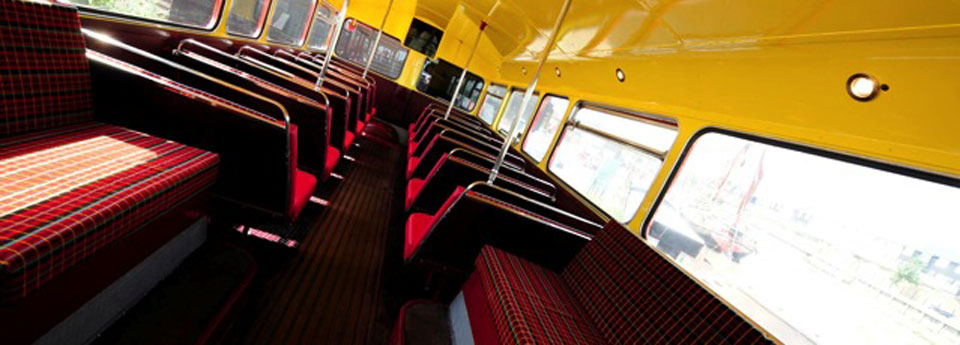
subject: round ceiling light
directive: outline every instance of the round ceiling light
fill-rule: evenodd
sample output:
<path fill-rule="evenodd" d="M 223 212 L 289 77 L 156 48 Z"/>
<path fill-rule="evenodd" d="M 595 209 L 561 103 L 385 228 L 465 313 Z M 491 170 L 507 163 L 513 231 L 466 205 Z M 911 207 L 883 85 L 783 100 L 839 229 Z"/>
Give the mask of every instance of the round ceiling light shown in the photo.
<path fill-rule="evenodd" d="M 561 72 L 559 68 L 560 67 L 555 67 L 555 73 L 557 77 L 560 77 L 561 76 Z"/>
<path fill-rule="evenodd" d="M 616 71 L 616 76 L 618 80 L 618 81 L 623 82 L 625 81 L 625 74 L 622 69 L 618 68 Z"/>
<path fill-rule="evenodd" d="M 850 77 L 847 81 L 846 87 L 849 95 L 857 101 L 865 102 L 876 98 L 882 88 L 879 82 L 873 77 L 867 74 L 859 73 Z"/>

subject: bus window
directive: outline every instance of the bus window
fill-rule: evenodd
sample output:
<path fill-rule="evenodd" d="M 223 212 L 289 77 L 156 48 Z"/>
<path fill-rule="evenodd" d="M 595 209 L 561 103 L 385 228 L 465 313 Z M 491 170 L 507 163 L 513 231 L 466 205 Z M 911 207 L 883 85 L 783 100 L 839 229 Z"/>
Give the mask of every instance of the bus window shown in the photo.
<path fill-rule="evenodd" d="M 270 26 L 267 32 L 267 40 L 276 43 L 292 45 L 298 45 L 302 44 L 307 28 L 307 23 L 314 8 L 317 2 L 310 0 L 277 0 L 274 11 L 271 15 Z"/>
<path fill-rule="evenodd" d="M 960 341 L 955 322 L 949 318 L 960 310 L 960 272 L 956 270 L 960 257 L 960 233 L 954 229 L 959 222 L 960 188 L 862 165 L 835 154 L 825 155 L 804 152 L 786 145 L 709 131 L 695 140 L 647 226 L 647 240 L 724 299 L 787 344 L 956 344 Z"/>
<path fill-rule="evenodd" d="M 579 107 L 571 116 L 557 144 L 548 166 L 549 170 L 595 205 L 617 221 L 626 222 L 635 214 L 661 167 L 665 156 L 677 135 L 676 124 L 628 114 L 589 107 Z"/>
<path fill-rule="evenodd" d="M 333 28 L 335 25 L 335 16 L 334 12 L 327 3 L 323 3 L 318 9 L 316 15 L 315 13 L 313 24 L 310 30 L 309 37 L 307 43 L 307 47 L 314 50 L 325 51 L 327 50 Z"/>
<path fill-rule="evenodd" d="M 226 25 L 226 30 L 229 34 L 247 37 L 255 37 L 259 35 L 263 26 L 270 3 L 268 0 L 233 0 Z"/>
<path fill-rule="evenodd" d="M 489 125 L 492 125 L 499 111 L 504 98 L 506 94 L 506 86 L 491 84 L 488 88 L 479 112 L 480 119 L 485 123 Z"/>
<path fill-rule="evenodd" d="M 522 146 L 523 150 L 538 162 L 543 159 L 552 141 L 555 134 L 559 128 L 563 117 L 570 102 L 566 98 L 555 96 L 546 96 L 540 107 Z"/>
<path fill-rule="evenodd" d="M 377 30 L 350 17 L 343 27 L 340 38 L 337 43 L 336 55 L 361 66 L 365 66 L 372 46 L 377 37 Z M 401 45 L 399 40 L 386 34 L 381 37 L 370 69 L 393 79 L 398 78 L 402 72 L 409 50 Z"/>
<path fill-rule="evenodd" d="M 198 28 L 211 29 L 216 23 L 222 0 L 187 0 L 173 1 L 151 0 L 121 0 L 107 1 L 85 0 L 67 0 L 67 2 L 86 8 L 156 21 L 171 23 Z"/>
<path fill-rule="evenodd" d="M 498 132 L 505 136 L 509 135 L 510 130 L 515 117 L 516 117 L 519 112 L 524 94 L 524 90 L 512 90 L 505 109 L 497 126 Z M 539 95 L 535 92 L 534 94 L 526 108 L 525 108 L 517 126 L 518 130 L 518 133 L 522 133 L 522 130 L 525 126 L 537 107 L 537 103 L 539 100 Z"/>
<path fill-rule="evenodd" d="M 443 35 L 443 31 L 414 17 L 411 23 L 406 37 L 404 43 L 407 47 L 419 52 L 433 59 Z"/>
<path fill-rule="evenodd" d="M 459 82 L 459 79 L 463 72 L 463 69 L 453 64 L 441 59 L 435 60 L 427 60 L 424 65 L 416 85 L 417 90 L 438 98 L 448 101 L 453 97 L 453 92 Z M 464 82 L 458 95 L 457 100 L 454 105 L 460 109 L 469 112 L 473 110 L 483 88 L 484 82 L 482 78 L 468 71 Z"/>

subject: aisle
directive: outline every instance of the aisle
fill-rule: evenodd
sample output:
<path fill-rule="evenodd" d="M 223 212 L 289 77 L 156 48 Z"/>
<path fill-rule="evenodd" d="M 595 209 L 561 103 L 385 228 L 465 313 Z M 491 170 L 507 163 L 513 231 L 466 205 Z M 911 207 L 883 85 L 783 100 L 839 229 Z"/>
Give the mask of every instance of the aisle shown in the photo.
<path fill-rule="evenodd" d="M 375 140 L 359 139 L 360 147 L 354 147 L 350 154 L 357 159 L 353 162 L 345 161 L 346 167 L 338 171 L 345 177 L 330 195 L 328 207 L 311 204 L 306 212 L 318 212 L 316 219 L 295 257 L 279 260 L 264 252 L 256 253 L 261 260 L 261 276 L 251 293 L 252 299 L 232 328 L 226 343 L 267 344 L 365 344 L 377 342 L 385 336 L 382 327 L 374 327 L 375 320 L 382 314 L 381 285 L 381 274 L 393 204 L 395 200 L 396 182 L 401 157 L 400 146 Z"/>

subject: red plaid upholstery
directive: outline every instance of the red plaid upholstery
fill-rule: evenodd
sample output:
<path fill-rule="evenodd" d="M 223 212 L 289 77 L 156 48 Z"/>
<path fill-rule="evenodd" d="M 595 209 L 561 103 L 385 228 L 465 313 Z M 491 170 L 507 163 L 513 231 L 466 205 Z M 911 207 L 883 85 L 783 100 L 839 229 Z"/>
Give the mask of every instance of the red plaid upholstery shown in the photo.
<path fill-rule="evenodd" d="M 92 119 L 92 106 L 91 85 L 83 38 L 79 30 L 79 20 L 74 8 L 47 3 L 1 0 L 0 6 L 0 86 L 0 137 L 72 124 Z"/>
<path fill-rule="evenodd" d="M 476 296 L 479 291 L 485 298 L 467 303 L 472 325 L 481 325 L 492 322 L 500 344 L 569 343 L 588 344 L 771 344 L 762 333 L 632 234 L 620 227 L 608 225 L 596 235 L 562 272 L 558 274 L 489 246 L 483 248 L 476 262 L 477 269 L 464 286 L 464 295 Z M 474 329 L 474 339 L 481 343 L 488 343 L 489 334 L 480 334 Z"/>
<path fill-rule="evenodd" d="M 22 297 L 105 246 L 118 241 L 124 236 L 211 185 L 215 179 L 218 155 L 121 127 L 87 122 L 0 141 L 0 203 L 0 299 L 7 300 Z"/>
<path fill-rule="evenodd" d="M 500 344 L 601 344 L 605 343 L 597 330 L 592 327 L 588 317 L 563 282 L 560 275 L 505 252 L 486 246 L 481 251 L 476 263 L 477 268 L 475 274 L 479 279 L 490 310 Z M 477 308 L 468 304 L 468 310 Z M 471 313 L 471 318 L 478 314 Z"/>
<path fill-rule="evenodd" d="M 608 343 L 632 344 L 637 343 L 666 344 L 745 344 L 770 343 L 761 333 L 728 307 L 644 243 L 635 235 L 619 227 L 606 226 L 591 242 L 587 244 L 562 273 L 563 279 L 572 292 L 585 308 L 587 315 Z"/>

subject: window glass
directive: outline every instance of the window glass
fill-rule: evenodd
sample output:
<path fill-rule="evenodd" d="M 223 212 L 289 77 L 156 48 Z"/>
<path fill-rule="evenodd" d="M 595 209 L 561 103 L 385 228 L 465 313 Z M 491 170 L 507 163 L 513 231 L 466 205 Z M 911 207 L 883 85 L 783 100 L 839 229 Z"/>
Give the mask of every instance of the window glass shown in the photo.
<path fill-rule="evenodd" d="M 222 0 L 180 0 L 176 1 L 164 0 L 65 0 L 82 7 L 87 7 L 99 10 L 148 19 L 207 29 L 212 28 L 216 21 Z"/>
<path fill-rule="evenodd" d="M 332 31 L 335 25 L 336 20 L 333 11 L 327 6 L 318 7 L 309 35 L 307 46 L 310 49 L 325 51 L 327 50 Z"/>
<path fill-rule="evenodd" d="M 376 40 L 377 30 L 353 19 L 348 18 L 341 32 L 341 36 L 338 41 L 336 49 L 336 55 L 361 66 L 365 66 L 372 46 Z M 388 35 L 384 34 L 381 39 L 370 69 L 393 79 L 398 78 L 402 72 L 409 50 L 402 46 L 399 40 Z"/>
<path fill-rule="evenodd" d="M 558 130 L 569 103 L 569 99 L 555 96 L 546 96 L 540 107 L 523 144 L 523 150 L 538 162 L 543 159 L 553 139 L 554 135 Z"/>
<path fill-rule="evenodd" d="M 443 35 L 441 30 L 426 23 L 416 18 L 413 18 L 404 42 L 406 46 L 423 54 L 429 57 L 433 57 L 436 52 Z"/>
<path fill-rule="evenodd" d="M 489 125 L 493 123 L 500 109 L 504 97 L 506 93 L 506 87 L 501 85 L 495 85 L 491 84 L 487 89 L 487 93 L 482 104 L 479 112 L 479 116 L 482 121 Z"/>
<path fill-rule="evenodd" d="M 272 42 L 293 45 L 301 45 L 307 29 L 307 22 L 317 2 L 310 0 L 278 0 L 275 6 L 270 21 L 270 26 L 267 32 L 267 39 Z"/>
<path fill-rule="evenodd" d="M 960 307 L 960 276 L 955 263 L 960 262 L 960 212 L 960 188 L 953 187 L 848 162 L 719 133 L 706 133 L 695 141 L 649 224 L 648 240 L 711 289 L 787 344 L 960 344 L 956 320 Z"/>
<path fill-rule="evenodd" d="M 661 130 L 667 130 L 675 139 L 677 132 L 676 127 L 644 120 L 626 118 L 630 115 L 615 115 L 591 108 L 579 108 L 573 116 L 575 122 L 587 117 L 611 118 L 616 117 L 626 119 L 636 131 L 625 133 L 630 140 L 611 133 L 601 132 L 589 127 L 580 127 L 573 125 L 566 125 L 548 165 L 549 170 L 599 208 L 618 221 L 623 222 L 629 221 L 637 211 L 641 203 L 662 165 L 664 152 L 656 152 L 645 148 L 655 145 L 646 141 L 646 133 L 657 133 Z"/>
<path fill-rule="evenodd" d="M 230 34 L 249 37 L 256 37 L 259 33 L 265 19 L 270 2 L 266 0 L 233 0 L 226 25 L 226 31 Z"/>
<path fill-rule="evenodd" d="M 463 72 L 463 69 L 446 61 L 441 59 L 435 60 L 427 60 L 424 65 L 416 85 L 418 90 L 432 96 L 448 101 L 452 98 L 455 89 Z M 468 71 L 466 78 L 454 105 L 458 108 L 469 112 L 474 109 L 482 91 L 484 83 L 482 78 Z"/>
<path fill-rule="evenodd" d="M 513 90 L 511 93 L 505 109 L 497 126 L 498 131 L 505 136 L 508 135 L 515 117 L 519 111 L 524 94 L 524 90 Z M 539 95 L 535 93 L 534 94 L 524 111 L 519 121 L 518 127 L 518 132 L 522 133 L 522 131 L 529 119 L 533 114 L 538 105 Z"/>

